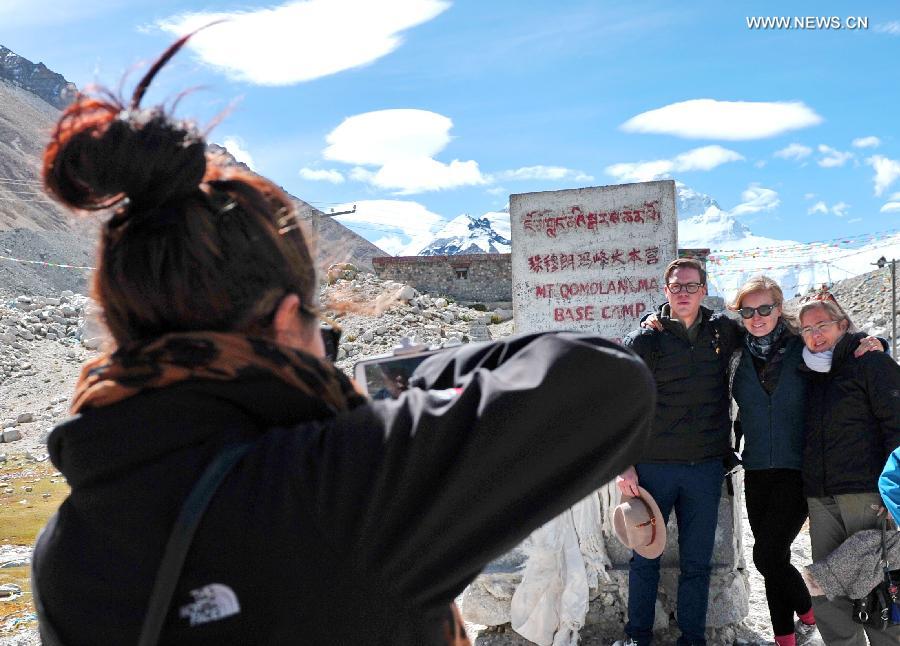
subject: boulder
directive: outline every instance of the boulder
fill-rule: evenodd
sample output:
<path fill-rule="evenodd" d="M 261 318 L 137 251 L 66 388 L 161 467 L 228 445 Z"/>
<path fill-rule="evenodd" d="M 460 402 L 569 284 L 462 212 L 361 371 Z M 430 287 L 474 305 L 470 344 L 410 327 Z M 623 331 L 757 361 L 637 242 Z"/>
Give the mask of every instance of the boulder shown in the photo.
<path fill-rule="evenodd" d="M 395 299 L 399 301 L 408 302 L 417 296 L 417 291 L 412 287 L 408 285 L 404 285 L 397 291 L 395 295 Z"/>
<path fill-rule="evenodd" d="M 10 428 L 8 429 L 4 429 L 0 435 L 0 439 L 2 439 L 2 442 L 7 443 L 17 441 L 22 439 L 22 434 L 18 429 L 14 428 Z"/>

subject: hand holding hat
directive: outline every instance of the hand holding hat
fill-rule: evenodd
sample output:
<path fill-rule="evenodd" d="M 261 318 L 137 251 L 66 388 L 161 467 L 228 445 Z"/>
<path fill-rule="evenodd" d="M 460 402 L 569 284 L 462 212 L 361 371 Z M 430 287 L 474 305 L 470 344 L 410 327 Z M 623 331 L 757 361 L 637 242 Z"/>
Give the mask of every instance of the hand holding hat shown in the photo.
<path fill-rule="evenodd" d="M 653 497 L 642 487 L 638 486 L 639 497 L 623 494 L 621 502 L 614 511 L 614 528 L 617 538 L 626 546 L 645 558 L 652 559 L 659 557 L 665 548 L 666 540 L 666 521 Z"/>

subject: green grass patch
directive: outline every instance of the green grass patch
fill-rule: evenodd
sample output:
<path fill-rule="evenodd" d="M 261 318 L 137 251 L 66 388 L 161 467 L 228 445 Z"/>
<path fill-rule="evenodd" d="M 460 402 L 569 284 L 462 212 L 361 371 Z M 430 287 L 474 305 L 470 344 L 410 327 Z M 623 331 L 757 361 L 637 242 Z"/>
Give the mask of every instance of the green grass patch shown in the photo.
<path fill-rule="evenodd" d="M 64 479 L 49 461 L 41 462 L 28 461 L 22 456 L 9 455 L 7 461 L 0 464 L 0 543 L 32 547 L 39 531 L 69 493 L 69 488 Z M 22 595 L 12 600 L 0 600 L 0 636 L 13 634 L 24 627 L 34 628 L 34 612 L 31 593 L 30 566 L 0 568 L 0 584 L 15 584 L 24 591 Z"/>

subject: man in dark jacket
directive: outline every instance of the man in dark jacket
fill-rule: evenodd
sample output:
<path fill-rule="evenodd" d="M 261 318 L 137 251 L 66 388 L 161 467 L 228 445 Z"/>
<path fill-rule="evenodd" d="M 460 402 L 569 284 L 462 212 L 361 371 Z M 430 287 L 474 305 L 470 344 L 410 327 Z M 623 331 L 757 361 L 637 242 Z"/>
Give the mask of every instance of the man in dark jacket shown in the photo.
<path fill-rule="evenodd" d="M 643 358 L 654 374 L 657 386 L 657 403 L 649 444 L 639 463 L 627 469 L 617 480 L 622 494 L 638 496 L 638 483 L 654 497 L 665 519 L 674 507 L 679 529 L 680 567 L 677 619 L 682 634 L 677 644 L 705 644 L 705 627 L 711 562 L 723 475 L 723 459 L 730 447 L 729 400 L 726 373 L 728 359 L 738 343 L 737 331 L 724 315 L 716 315 L 700 305 L 706 293 L 706 274 L 701 264 L 693 259 L 677 259 L 668 265 L 664 275 L 666 302 L 656 313 L 663 330 L 641 329 L 628 334 L 624 342 Z M 630 567 L 628 616 L 626 644 L 644 646 L 651 643 L 661 558 L 647 559 L 634 552 Z"/>

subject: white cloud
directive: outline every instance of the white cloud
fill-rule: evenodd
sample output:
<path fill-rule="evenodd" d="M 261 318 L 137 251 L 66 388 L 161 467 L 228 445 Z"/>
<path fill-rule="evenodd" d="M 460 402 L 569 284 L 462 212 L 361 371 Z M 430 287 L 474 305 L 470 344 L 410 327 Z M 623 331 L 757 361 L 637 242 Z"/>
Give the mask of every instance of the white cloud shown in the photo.
<path fill-rule="evenodd" d="M 862 218 L 852 218 L 847 221 L 848 224 L 852 224 L 854 223 L 861 222 L 862 220 Z"/>
<path fill-rule="evenodd" d="M 775 152 L 772 156 L 798 161 L 808 156 L 813 152 L 812 148 L 796 143 L 792 143 L 784 148 Z"/>
<path fill-rule="evenodd" d="M 371 182 L 374 177 L 375 173 L 374 172 L 362 167 L 355 167 L 351 169 L 349 175 L 352 180 L 368 183 Z"/>
<path fill-rule="evenodd" d="M 807 210 L 807 214 L 810 215 L 818 213 L 827 214 L 829 210 L 825 202 L 823 201 L 819 201 Z"/>
<path fill-rule="evenodd" d="M 810 192 L 804 194 L 803 198 L 806 200 L 810 200 L 815 198 L 817 194 Z"/>
<path fill-rule="evenodd" d="M 654 161 L 645 161 L 633 163 L 622 163 L 614 164 L 605 168 L 605 173 L 621 181 L 640 182 L 669 177 L 673 170 L 674 164 L 672 160 L 658 160 Z"/>
<path fill-rule="evenodd" d="M 736 152 L 717 145 L 711 145 L 690 150 L 670 159 L 615 164 L 605 168 L 605 173 L 622 181 L 647 181 L 671 176 L 672 173 L 694 171 L 698 170 L 707 171 L 725 163 L 743 160 L 743 156 Z"/>
<path fill-rule="evenodd" d="M 895 160 L 879 155 L 875 155 L 866 159 L 866 163 L 875 169 L 874 186 L 874 192 L 876 196 L 880 196 L 886 189 L 890 187 L 897 178 L 900 177 L 900 161 Z"/>
<path fill-rule="evenodd" d="M 428 157 L 404 158 L 388 162 L 376 172 L 370 183 L 377 187 L 390 190 L 395 190 L 398 195 L 405 195 L 455 188 L 461 186 L 485 184 L 489 182 L 481 173 L 477 162 L 453 160 L 447 164 Z"/>
<path fill-rule="evenodd" d="M 831 209 L 833 214 L 839 217 L 844 217 L 850 205 L 844 202 L 839 202 L 834 204 Z"/>
<path fill-rule="evenodd" d="M 397 255 L 413 255 L 431 242 L 434 233 L 447 223 L 443 217 L 436 213 L 430 211 L 423 205 L 415 201 L 395 200 L 365 200 L 346 204 L 336 206 L 336 210 L 349 210 L 355 203 L 356 211 L 352 214 L 336 216 L 336 220 L 345 225 L 354 225 L 367 234 L 383 233 L 381 240 L 391 249 L 378 242 L 374 243 L 389 253 Z"/>
<path fill-rule="evenodd" d="M 767 163 L 766 161 L 761 159 L 753 163 L 754 167 L 760 169 L 765 167 Z"/>
<path fill-rule="evenodd" d="M 533 166 L 523 167 L 513 170 L 502 171 L 496 175 L 503 179 L 512 181 L 539 180 L 549 180 L 553 181 L 570 180 L 584 182 L 594 181 L 594 177 L 579 170 L 575 170 L 563 167 L 538 165 Z"/>
<path fill-rule="evenodd" d="M 823 144 L 819 144 L 818 151 L 823 155 L 817 162 L 819 166 L 827 168 L 836 167 L 841 167 L 849 160 L 856 156 L 851 152 L 843 152 L 835 149 Z"/>
<path fill-rule="evenodd" d="M 880 212 L 895 212 L 900 211 L 900 192 L 895 192 L 887 198 L 888 202 L 881 207 Z"/>
<path fill-rule="evenodd" d="M 430 111 L 414 109 L 390 109 L 363 113 L 347 118 L 325 137 L 328 147 L 322 152 L 325 158 L 353 164 L 380 165 L 399 158 L 411 158 L 432 157 L 444 149 L 451 140 L 449 132 L 453 125 L 452 120 L 445 116 Z"/>
<path fill-rule="evenodd" d="M 222 145 L 238 162 L 242 162 L 252 169 L 256 167 L 251 154 L 246 150 L 245 143 L 240 137 L 232 136 L 228 136 L 224 138 Z"/>
<path fill-rule="evenodd" d="M 874 136 L 866 136 L 868 137 L 855 138 L 852 142 L 852 146 L 858 148 L 875 148 L 881 145 L 881 141 L 878 137 Z"/>
<path fill-rule="evenodd" d="M 900 35 L 900 21 L 892 21 L 877 25 L 874 27 L 874 31 L 881 33 L 886 33 L 892 35 Z"/>
<path fill-rule="evenodd" d="M 507 194 L 508 190 L 502 186 L 495 186 L 487 189 L 487 193 L 494 195 L 500 195 Z"/>
<path fill-rule="evenodd" d="M 712 99 L 695 99 L 672 104 L 637 115 L 622 124 L 621 129 L 627 132 L 665 134 L 688 138 L 722 139 L 729 140 L 749 140 L 771 137 L 793 130 L 817 125 L 824 120 L 810 108 L 801 102 L 764 102 L 720 101 Z"/>
<path fill-rule="evenodd" d="M 392 0 L 381 2 L 366 0 L 294 0 L 263 9 L 227 12 L 203 12 L 183 13 L 160 20 L 155 24 L 164 31 L 180 36 L 218 20 L 227 21 L 198 32 L 188 43 L 202 61 L 238 80 L 263 85 L 287 85 L 310 80 L 368 64 L 396 50 L 402 42 L 401 32 L 431 20 L 447 9 L 451 4 L 444 0 Z"/>
<path fill-rule="evenodd" d="M 807 210 L 807 214 L 811 215 L 817 213 L 826 214 L 831 213 L 838 217 L 844 217 L 851 205 L 841 201 L 834 204 L 830 207 L 823 201 L 819 201 Z"/>
<path fill-rule="evenodd" d="M 300 169 L 299 174 L 303 179 L 314 181 L 326 181 L 335 184 L 341 184 L 346 180 L 340 171 L 333 169 L 314 169 L 305 167 Z"/>
<path fill-rule="evenodd" d="M 373 244 L 391 255 L 400 255 L 400 252 L 408 245 L 397 235 L 389 235 L 376 239 Z"/>
<path fill-rule="evenodd" d="M 482 174 L 476 161 L 453 160 L 447 164 L 433 158 L 452 140 L 449 132 L 453 124 L 448 117 L 430 111 L 411 109 L 393 109 L 364 113 L 347 118 L 326 136 L 327 147 L 323 151 L 324 158 L 358 165 L 350 171 L 351 179 L 368 183 L 378 188 L 392 190 L 401 195 L 454 188 L 459 186 L 488 184 L 490 180 Z M 371 170 L 363 166 L 377 166 L 378 170 Z"/>
<path fill-rule="evenodd" d="M 729 212 L 733 215 L 744 215 L 764 211 L 772 211 L 780 205 L 780 200 L 777 192 L 771 189 L 765 188 L 757 184 L 751 184 L 741 195 L 743 202 Z"/>

